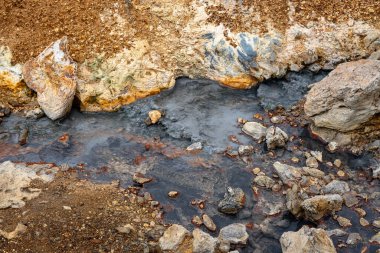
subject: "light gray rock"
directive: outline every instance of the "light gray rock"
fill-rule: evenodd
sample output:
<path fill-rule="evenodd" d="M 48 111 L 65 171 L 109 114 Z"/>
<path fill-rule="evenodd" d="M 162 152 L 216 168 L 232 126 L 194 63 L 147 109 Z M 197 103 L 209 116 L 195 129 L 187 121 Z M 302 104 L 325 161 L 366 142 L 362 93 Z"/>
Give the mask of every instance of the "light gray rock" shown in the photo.
<path fill-rule="evenodd" d="M 174 224 L 168 228 L 164 233 L 162 237 L 159 239 L 159 243 L 160 247 L 163 251 L 175 251 L 180 245 L 184 240 L 186 236 L 190 235 L 190 233 L 187 229 L 180 225 Z"/>
<path fill-rule="evenodd" d="M 327 194 L 342 194 L 350 191 L 350 188 L 347 182 L 342 181 L 338 180 L 334 180 L 332 181 L 322 188 L 324 193 Z"/>
<path fill-rule="evenodd" d="M 325 230 L 321 229 L 310 228 L 307 226 L 303 226 L 299 231 L 295 232 L 286 232 L 281 236 L 280 241 L 283 253 L 335 253 L 336 251 L 332 241 Z"/>
<path fill-rule="evenodd" d="M 67 37 L 63 37 L 50 45 L 36 58 L 29 61 L 23 66 L 23 75 L 27 86 L 37 92 L 37 100 L 42 109 L 50 119 L 55 120 L 63 117 L 70 112 L 77 86 L 77 64 L 72 60 L 68 54 L 67 45 Z"/>
<path fill-rule="evenodd" d="M 227 187 L 227 191 L 225 195 L 224 194 L 224 199 L 219 202 L 218 206 L 218 210 L 223 213 L 228 214 L 235 214 L 239 212 L 244 206 L 245 202 L 245 195 L 242 189 L 238 188 Z"/>
<path fill-rule="evenodd" d="M 285 147 L 288 140 L 288 135 L 282 130 L 278 127 L 277 127 L 272 126 L 268 128 L 266 132 L 266 142 L 268 149 L 273 149 Z"/>
<path fill-rule="evenodd" d="M 292 184 L 297 181 L 302 177 L 302 173 L 301 169 L 296 167 L 280 163 L 281 162 L 275 162 L 273 165 L 277 174 L 283 183 L 288 185 Z"/>
<path fill-rule="evenodd" d="M 218 242 L 218 239 L 215 238 L 197 228 L 193 230 L 193 253 L 214 253 Z"/>
<path fill-rule="evenodd" d="M 312 151 L 309 153 L 319 161 L 317 162 L 323 162 L 323 155 L 321 151 Z"/>
<path fill-rule="evenodd" d="M 346 236 L 348 233 L 346 231 L 339 229 L 335 229 L 327 231 L 327 233 L 330 237 L 333 236 L 339 236 L 337 237 Z"/>
<path fill-rule="evenodd" d="M 201 142 L 196 142 L 192 144 L 187 147 L 186 150 L 189 151 L 202 150 L 203 148 L 203 146 Z"/>
<path fill-rule="evenodd" d="M 25 115 L 27 118 L 38 119 L 44 116 L 45 115 L 42 109 L 40 108 L 35 108 L 37 109 L 30 110 L 25 113 Z"/>
<path fill-rule="evenodd" d="M 265 140 L 265 139 L 267 128 L 261 124 L 256 122 L 246 122 L 243 127 L 242 130 L 244 133 L 250 136 L 254 139 L 261 142 L 261 141 Z"/>
<path fill-rule="evenodd" d="M 347 244 L 350 245 L 354 245 L 363 240 L 362 239 L 362 238 L 359 233 L 350 233 L 346 241 Z"/>
<path fill-rule="evenodd" d="M 340 195 L 336 194 L 329 194 L 327 195 L 320 195 L 304 200 L 301 204 L 302 210 L 303 208 L 305 218 L 312 221 L 316 221 L 320 219 L 324 216 L 332 213 L 332 212 L 340 210 L 342 207 L 343 202 L 343 198 Z"/>
<path fill-rule="evenodd" d="M 254 151 L 254 147 L 250 145 L 240 145 L 238 149 L 238 152 L 240 156 L 247 156 L 251 155 Z"/>
<path fill-rule="evenodd" d="M 307 158 L 306 162 L 306 166 L 310 168 L 314 168 L 314 169 L 318 168 L 319 164 L 318 166 L 318 162 L 316 158 L 312 156 L 308 158 Z"/>
<path fill-rule="evenodd" d="M 241 244 L 245 245 L 247 242 L 249 236 L 247 232 L 246 233 L 246 228 L 244 224 L 243 224 L 236 223 L 229 225 L 221 229 L 218 237 L 219 241 L 219 242 L 223 243 L 234 244 Z"/>
<path fill-rule="evenodd" d="M 372 238 L 368 241 L 371 243 L 378 244 L 380 244 L 380 232 L 378 232 L 378 233 L 371 237 Z"/>

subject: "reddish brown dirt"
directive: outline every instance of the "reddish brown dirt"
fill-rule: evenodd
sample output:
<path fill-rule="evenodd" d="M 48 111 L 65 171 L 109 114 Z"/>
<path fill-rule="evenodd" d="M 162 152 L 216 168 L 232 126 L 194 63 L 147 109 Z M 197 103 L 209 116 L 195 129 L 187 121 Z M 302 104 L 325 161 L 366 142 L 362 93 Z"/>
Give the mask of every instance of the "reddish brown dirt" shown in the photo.
<path fill-rule="evenodd" d="M 45 185 L 35 181 L 33 186 L 44 189 L 41 195 L 37 198 L 27 202 L 26 206 L 20 209 L 10 209 L 0 210 L 0 229 L 9 232 L 14 230 L 19 222 L 27 226 L 26 232 L 11 240 L 6 239 L 0 236 L 0 252 L 90 252 L 144 252 L 144 245 L 152 241 L 152 236 L 146 236 L 153 231 L 158 231 L 163 229 L 156 219 L 152 218 L 152 214 L 156 209 L 151 208 L 149 203 L 138 205 L 136 201 L 135 195 L 114 185 L 103 185 L 77 179 L 74 173 L 59 174 L 52 183 Z M 136 229 L 128 234 L 117 232 L 116 227 L 130 224 Z M 156 223 L 155 228 L 150 227 L 152 220 Z M 65 210 L 63 206 L 71 207 L 71 210 Z"/>

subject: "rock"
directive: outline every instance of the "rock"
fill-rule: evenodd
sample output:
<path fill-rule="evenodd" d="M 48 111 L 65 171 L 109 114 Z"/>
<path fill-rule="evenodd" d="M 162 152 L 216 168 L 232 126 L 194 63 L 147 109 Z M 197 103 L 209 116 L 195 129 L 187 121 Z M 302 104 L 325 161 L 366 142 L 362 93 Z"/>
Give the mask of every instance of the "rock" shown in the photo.
<path fill-rule="evenodd" d="M 310 157 L 308 158 L 307 158 L 306 162 L 306 166 L 310 168 L 316 168 L 314 169 L 318 168 L 319 164 L 318 166 L 318 162 L 316 158 L 314 157 Z"/>
<path fill-rule="evenodd" d="M 252 172 L 254 175 L 258 175 L 261 171 L 261 169 L 257 167 L 256 166 L 253 170 L 252 168 Z"/>
<path fill-rule="evenodd" d="M 302 209 L 303 209 L 305 214 L 305 218 L 312 221 L 316 221 L 320 219 L 324 216 L 330 214 L 335 211 L 339 211 L 342 208 L 343 200 L 341 196 L 337 194 L 329 194 L 327 195 L 320 195 L 304 200 L 301 204 Z"/>
<path fill-rule="evenodd" d="M 305 167 L 303 168 L 302 169 L 302 174 L 308 176 L 314 177 L 322 179 L 325 175 L 326 174 L 322 171 L 317 169 Z"/>
<path fill-rule="evenodd" d="M 249 236 L 247 232 L 246 231 L 246 226 L 243 224 L 236 223 L 229 225 L 221 229 L 218 238 L 220 243 L 233 244 L 240 244 L 245 245 L 247 242 Z"/>
<path fill-rule="evenodd" d="M 49 165 L 45 166 L 35 167 L 27 167 L 22 164 L 16 164 L 8 161 L 0 164 L 0 209 L 11 208 L 20 208 L 24 206 L 26 201 L 30 200 L 39 196 L 42 190 L 37 188 L 31 188 L 30 185 L 33 180 L 41 180 L 44 182 L 50 182 L 53 180 L 54 176 L 57 171 L 50 169 Z"/>
<path fill-rule="evenodd" d="M 362 218 L 360 218 L 359 221 L 360 225 L 364 227 L 371 225 L 370 224 L 366 219 Z"/>
<path fill-rule="evenodd" d="M 133 182 L 140 184 L 143 184 L 151 182 L 154 179 L 150 178 L 149 178 L 144 175 L 140 173 L 135 173 L 133 176 Z"/>
<path fill-rule="evenodd" d="M 128 224 L 127 225 L 118 227 L 116 227 L 116 229 L 119 233 L 126 234 L 130 234 L 132 230 L 133 232 L 134 230 L 134 229 L 132 225 Z"/>
<path fill-rule="evenodd" d="M 163 236 L 159 239 L 159 243 L 161 250 L 166 251 L 175 251 L 185 239 L 185 237 L 190 235 L 190 232 L 182 226 L 181 225 L 173 224 L 164 232 Z"/>
<path fill-rule="evenodd" d="M 218 240 L 215 238 L 197 228 L 193 230 L 193 253 L 214 253 L 217 245 Z"/>
<path fill-rule="evenodd" d="M 281 236 L 280 241 L 283 253 L 307 253 L 311 252 L 316 253 L 332 253 L 337 252 L 332 241 L 325 230 L 321 229 L 310 228 L 304 225 L 299 231 L 295 232 L 286 232 Z"/>
<path fill-rule="evenodd" d="M 378 233 L 371 237 L 372 238 L 368 241 L 371 243 L 379 245 L 380 243 L 380 232 L 376 232 Z"/>
<path fill-rule="evenodd" d="M 151 124 L 155 124 L 161 119 L 162 115 L 162 113 L 158 110 L 152 110 L 151 112 L 150 110 L 148 114 L 149 120 L 148 122 Z"/>
<path fill-rule="evenodd" d="M 300 168 L 294 167 L 289 165 L 283 164 L 279 162 L 275 162 L 273 165 L 277 174 L 280 178 L 283 183 L 287 185 L 290 185 L 296 182 L 302 177 L 301 170 Z"/>
<path fill-rule="evenodd" d="M 258 185 L 262 187 L 264 187 L 268 189 L 272 188 L 274 186 L 275 182 L 274 180 L 267 176 L 261 176 L 259 175 L 258 177 L 257 175 L 253 181 Z"/>
<path fill-rule="evenodd" d="M 347 234 L 347 232 L 343 230 L 339 229 L 335 229 L 327 231 L 328 236 L 339 236 L 337 237 L 346 236 Z"/>
<path fill-rule="evenodd" d="M 271 126 L 271 127 L 268 128 L 266 134 L 266 142 L 268 149 L 273 149 L 285 147 L 288 140 L 288 135 L 282 130 L 280 128 Z"/>
<path fill-rule="evenodd" d="M 238 152 L 240 156 L 247 156 L 251 155 L 254 151 L 254 147 L 250 145 L 240 145 L 238 149 Z"/>
<path fill-rule="evenodd" d="M 217 230 L 215 229 L 217 228 L 215 224 L 211 218 L 207 214 L 203 214 L 202 217 L 203 223 L 206 227 L 209 230 L 213 232 Z"/>
<path fill-rule="evenodd" d="M 284 117 L 280 116 L 274 116 L 270 119 L 273 124 L 280 124 L 284 121 Z"/>
<path fill-rule="evenodd" d="M 298 218 L 302 216 L 303 214 L 303 210 L 301 206 L 302 200 L 300 197 L 298 192 L 299 190 L 298 186 L 295 183 L 291 188 L 287 190 L 286 199 L 286 204 L 287 208 L 294 216 Z"/>
<path fill-rule="evenodd" d="M 345 192 L 343 195 L 344 204 L 348 207 L 351 207 L 357 205 L 359 202 L 358 198 L 356 197 L 356 193 L 354 192 Z"/>
<path fill-rule="evenodd" d="M 355 212 L 357 212 L 360 217 L 362 217 L 366 216 L 366 211 L 364 209 L 360 208 L 355 208 Z"/>
<path fill-rule="evenodd" d="M 309 153 L 319 161 L 317 162 L 323 162 L 323 155 L 321 151 L 312 151 Z"/>
<path fill-rule="evenodd" d="M 334 161 L 334 165 L 338 168 L 340 168 L 342 164 L 341 160 L 339 159 L 335 159 Z"/>
<path fill-rule="evenodd" d="M 332 153 L 334 153 L 338 148 L 338 144 L 334 141 L 330 141 L 332 142 L 329 142 L 327 146 L 327 150 Z"/>
<path fill-rule="evenodd" d="M 64 211 L 65 210 L 69 210 L 68 211 L 73 209 L 69 206 L 63 206 Z"/>
<path fill-rule="evenodd" d="M 260 142 L 264 140 L 266 140 L 265 139 L 267 128 L 261 124 L 256 122 L 249 122 L 245 123 L 242 129 L 242 131 L 246 134 L 250 136 L 254 139 Z"/>
<path fill-rule="evenodd" d="M 355 233 L 350 233 L 346 241 L 347 244 L 350 245 L 354 245 L 361 241 L 362 241 L 362 239 L 360 235 L 361 234 Z"/>
<path fill-rule="evenodd" d="M 345 218 L 346 217 L 339 216 L 337 219 L 338 222 L 341 227 L 347 227 L 352 226 L 352 225 L 349 219 Z"/>
<path fill-rule="evenodd" d="M 373 178 L 375 178 L 380 179 L 380 165 L 375 169 L 373 171 Z"/>
<path fill-rule="evenodd" d="M 191 223 L 192 221 L 192 225 L 193 223 L 195 226 L 199 226 L 198 227 L 202 225 L 203 223 L 202 219 L 198 216 L 194 216 L 192 219 Z"/>
<path fill-rule="evenodd" d="M 334 180 L 322 188 L 323 192 L 326 194 L 342 194 L 346 192 L 350 191 L 350 189 L 348 183 L 338 180 Z"/>
<path fill-rule="evenodd" d="M 377 228 L 380 228 L 380 219 L 377 219 L 373 221 L 372 225 Z"/>
<path fill-rule="evenodd" d="M 170 198 L 174 198 L 178 197 L 179 193 L 180 192 L 174 191 L 170 191 L 168 194 L 168 195 Z"/>
<path fill-rule="evenodd" d="M 245 195 L 242 189 L 238 188 L 227 187 L 227 192 L 224 196 L 224 199 L 219 202 L 218 206 L 218 210 L 223 213 L 228 214 L 235 214 L 237 213 L 244 207 L 245 203 Z"/>
<path fill-rule="evenodd" d="M 341 64 L 326 77 L 321 81 L 313 85 L 306 97 L 306 101 L 304 107 L 306 115 L 310 118 L 315 127 L 313 132 L 329 142 L 334 141 L 339 143 L 339 140 L 327 140 L 323 133 L 323 129 L 329 129 L 339 133 L 345 133 L 362 128 L 364 124 L 370 121 L 374 115 L 380 113 L 380 96 L 378 95 L 380 91 L 380 61 L 372 60 L 360 60 Z"/>
<path fill-rule="evenodd" d="M 25 116 L 28 118 L 38 119 L 43 117 L 45 115 L 44 111 L 40 108 L 35 108 L 37 109 L 30 110 L 25 113 Z"/>
<path fill-rule="evenodd" d="M 201 142 L 197 142 L 192 144 L 186 148 L 187 151 L 191 151 L 202 150 L 203 148 L 203 146 Z"/>
<path fill-rule="evenodd" d="M 5 232 L 7 231 L 0 230 L 0 236 L 1 236 L 7 239 L 7 240 L 11 240 L 17 237 L 21 234 L 25 233 L 28 227 L 21 223 L 20 224 L 19 222 L 14 231 L 10 232 Z"/>
<path fill-rule="evenodd" d="M 70 112 L 74 97 L 77 85 L 77 65 L 72 60 L 68 54 L 67 47 L 67 37 L 63 37 L 50 45 L 36 58 L 29 61 L 23 66 L 23 73 L 24 79 L 29 88 L 30 88 L 37 92 L 37 100 L 43 111 L 50 119 L 55 120 L 63 117 Z"/>

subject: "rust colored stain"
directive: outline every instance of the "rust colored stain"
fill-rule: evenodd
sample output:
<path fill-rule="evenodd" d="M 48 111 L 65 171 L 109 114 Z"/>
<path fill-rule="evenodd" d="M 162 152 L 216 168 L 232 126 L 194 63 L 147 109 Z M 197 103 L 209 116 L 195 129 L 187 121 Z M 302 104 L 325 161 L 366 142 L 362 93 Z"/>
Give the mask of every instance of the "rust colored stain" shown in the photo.
<path fill-rule="evenodd" d="M 258 84 L 260 82 L 257 79 L 249 75 L 241 75 L 243 76 L 233 77 L 226 77 L 220 78 L 216 81 L 218 81 L 223 85 L 231 88 L 238 89 L 248 89 Z"/>

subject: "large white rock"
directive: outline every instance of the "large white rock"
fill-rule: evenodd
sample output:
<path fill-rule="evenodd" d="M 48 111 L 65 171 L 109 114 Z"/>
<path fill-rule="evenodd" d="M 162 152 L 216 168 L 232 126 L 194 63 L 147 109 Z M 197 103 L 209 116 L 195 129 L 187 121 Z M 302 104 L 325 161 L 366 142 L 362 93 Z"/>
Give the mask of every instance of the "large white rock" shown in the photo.
<path fill-rule="evenodd" d="M 164 233 L 162 237 L 159 239 L 159 243 L 160 247 L 163 251 L 175 251 L 180 245 L 184 240 L 186 236 L 190 235 L 190 233 L 187 229 L 180 225 L 174 224 L 168 228 Z"/>
<path fill-rule="evenodd" d="M 77 78 L 76 74 L 77 70 L 77 65 L 72 60 L 68 54 L 67 47 L 67 38 L 65 37 L 53 43 L 42 52 L 38 57 L 27 62 L 23 68 L 23 74 L 26 84 L 32 89 L 37 92 L 37 101 L 45 113 L 50 119 L 55 120 L 64 117 L 71 109 L 77 86 Z"/>
<path fill-rule="evenodd" d="M 218 240 L 214 238 L 208 234 L 197 228 L 193 230 L 193 253 L 214 253 Z"/>
<path fill-rule="evenodd" d="M 332 241 L 325 230 L 321 229 L 310 228 L 307 226 L 303 226 L 299 231 L 295 232 L 286 232 L 281 236 L 280 241 L 283 253 L 335 253 L 336 251 Z"/>

